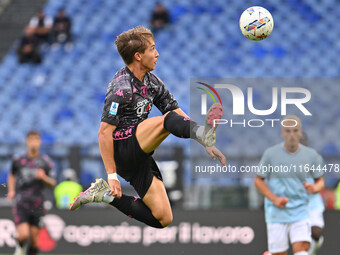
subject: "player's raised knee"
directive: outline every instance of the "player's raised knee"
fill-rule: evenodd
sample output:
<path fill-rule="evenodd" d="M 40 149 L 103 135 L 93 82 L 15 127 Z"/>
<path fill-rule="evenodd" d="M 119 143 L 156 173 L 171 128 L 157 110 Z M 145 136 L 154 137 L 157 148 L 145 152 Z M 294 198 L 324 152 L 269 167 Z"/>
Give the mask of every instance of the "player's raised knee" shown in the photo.
<path fill-rule="evenodd" d="M 171 211 L 157 210 L 152 212 L 153 216 L 158 220 L 163 227 L 166 227 L 171 224 L 173 220 L 173 216 Z"/>
<path fill-rule="evenodd" d="M 163 217 L 160 219 L 159 220 L 161 224 L 164 228 L 168 226 L 172 223 L 173 219 L 172 213 L 169 215 L 167 215 Z"/>
<path fill-rule="evenodd" d="M 19 242 L 24 242 L 28 240 L 29 236 L 29 234 L 27 233 L 18 233 L 18 237 L 17 238 Z"/>

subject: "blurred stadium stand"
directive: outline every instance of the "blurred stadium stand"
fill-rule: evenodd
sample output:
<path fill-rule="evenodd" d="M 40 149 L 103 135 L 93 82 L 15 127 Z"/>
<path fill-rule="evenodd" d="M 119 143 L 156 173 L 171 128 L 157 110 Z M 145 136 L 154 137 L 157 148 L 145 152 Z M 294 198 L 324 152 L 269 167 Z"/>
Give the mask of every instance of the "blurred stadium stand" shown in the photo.
<path fill-rule="evenodd" d="M 0 66 L 0 154 L 5 155 L 12 151 L 10 147 L 22 142 L 25 138 L 25 134 L 29 129 L 36 128 L 42 132 L 44 144 L 50 146 L 51 153 L 66 158 L 70 146 L 78 145 L 94 152 L 98 157 L 97 136 L 106 88 L 114 74 L 123 64 L 114 46 L 114 38 L 123 31 L 138 25 L 148 26 L 151 11 L 157 0 L 144 1 L 104 0 L 50 0 L 43 8 L 48 15 L 54 16 L 60 7 L 65 7 L 66 12 L 72 19 L 74 46 L 70 52 L 64 49 L 44 49 L 43 54 L 43 61 L 42 65 L 19 64 L 14 48 L 10 49 Z M 246 40 L 239 31 L 238 20 L 243 10 L 249 7 L 249 1 L 242 0 L 236 1 L 214 0 L 201 1 L 193 0 L 163 1 L 171 15 L 171 25 L 157 34 L 156 43 L 160 56 L 155 73 L 164 81 L 186 112 L 190 112 L 189 105 L 188 89 L 190 77 L 275 77 L 334 78 L 339 77 L 340 32 L 338 25 L 340 8 L 337 0 L 311 1 L 296 0 L 282 1 L 252 1 L 251 5 L 260 5 L 268 9 L 274 17 L 274 31 L 269 38 L 259 43 Z M 327 115 L 320 111 L 320 106 L 315 104 L 310 106 L 318 122 L 324 121 L 331 124 L 325 133 L 323 126 L 306 125 L 306 133 L 317 138 L 321 133 L 324 138 L 311 144 L 325 156 L 339 156 L 340 146 L 339 132 L 340 128 L 340 114 L 339 105 L 335 103 L 340 93 L 340 87 L 330 83 L 318 88 L 313 84 L 315 93 L 326 93 L 332 98 L 325 101 L 321 109 L 327 109 Z M 93 176 L 103 174 L 102 164 L 97 161 L 86 160 L 80 166 L 84 186 Z M 233 142 L 233 137 L 244 135 L 241 131 L 236 131 L 226 139 L 226 144 L 236 152 L 242 151 L 245 144 Z M 25 9 L 33 3 L 41 3 L 46 1 L 30 1 L 25 5 L 18 3 L 27 1 L 12 0 L 9 9 L 24 15 L 18 8 Z M 22 30 L 30 17 L 22 18 L 21 28 L 6 23 L 6 35 L 1 31 L 1 39 L 15 31 Z M 259 157 L 264 149 L 270 145 L 263 140 L 255 144 L 257 148 L 254 157 Z M 9 164 L 8 159 L 0 164 L 1 183 L 3 182 Z M 169 137 L 164 144 L 171 146 L 177 144 L 178 140 L 174 137 Z M 280 137 L 274 132 L 266 134 L 275 141 Z M 194 182 L 186 173 L 184 180 L 186 184 Z M 5 11 L 0 18 L 0 27 L 4 24 Z M 234 182 L 220 180 L 221 185 L 229 185 Z M 67 162 L 57 167 L 67 168 Z"/>
<path fill-rule="evenodd" d="M 42 7 L 42 5 L 46 3 L 46 0 L 32 0 L 28 1 L 24 0 L 0 0 L 0 55 L 1 60 L 7 53 L 14 41 L 18 39 L 21 35 L 25 26 L 27 25 L 31 17 L 36 14 L 37 10 Z"/>

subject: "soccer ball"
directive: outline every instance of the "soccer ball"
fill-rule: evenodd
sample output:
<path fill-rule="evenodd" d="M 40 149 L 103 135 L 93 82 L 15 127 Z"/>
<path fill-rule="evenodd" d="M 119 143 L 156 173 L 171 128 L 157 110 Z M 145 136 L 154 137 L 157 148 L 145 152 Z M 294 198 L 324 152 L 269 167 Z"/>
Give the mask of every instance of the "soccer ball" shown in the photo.
<path fill-rule="evenodd" d="M 258 6 L 254 6 L 247 9 L 243 12 L 240 18 L 239 23 L 240 28 L 243 35 L 247 38 L 251 40 L 257 41 L 262 40 L 269 36 L 272 31 L 274 26 L 274 22 L 272 16 L 269 11 L 262 7 Z"/>

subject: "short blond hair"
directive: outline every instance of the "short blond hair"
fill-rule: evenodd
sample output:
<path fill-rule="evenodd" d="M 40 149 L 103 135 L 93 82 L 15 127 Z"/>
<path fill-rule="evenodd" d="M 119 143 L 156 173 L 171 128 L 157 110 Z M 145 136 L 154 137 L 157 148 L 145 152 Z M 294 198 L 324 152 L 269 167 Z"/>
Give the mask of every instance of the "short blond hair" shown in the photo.
<path fill-rule="evenodd" d="M 284 116 L 283 120 L 295 120 L 300 127 L 301 129 L 302 127 L 302 123 L 300 118 L 295 115 L 289 115 L 285 117 Z"/>
<path fill-rule="evenodd" d="M 140 26 L 140 27 L 133 28 L 120 34 L 117 38 L 115 42 L 118 51 L 123 60 L 127 65 L 132 63 L 133 62 L 134 54 L 137 52 L 144 53 L 146 49 L 149 44 L 151 38 L 154 42 L 154 37 L 151 31 L 151 30 L 148 29 L 144 27 Z"/>
<path fill-rule="evenodd" d="M 41 137 L 41 135 L 39 131 L 35 130 L 31 130 L 27 132 L 26 137 L 27 138 L 31 136 L 37 136 Z"/>

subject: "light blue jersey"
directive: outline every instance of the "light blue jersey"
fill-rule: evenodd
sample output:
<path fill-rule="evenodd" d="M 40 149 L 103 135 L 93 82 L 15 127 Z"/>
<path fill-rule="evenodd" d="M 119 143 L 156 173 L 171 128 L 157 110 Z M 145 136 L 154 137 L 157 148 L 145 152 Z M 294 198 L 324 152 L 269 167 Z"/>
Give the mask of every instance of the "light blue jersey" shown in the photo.
<path fill-rule="evenodd" d="M 290 153 L 285 150 L 283 143 L 281 143 L 266 150 L 263 155 L 259 166 L 263 168 L 257 175 L 262 178 L 266 178 L 266 182 L 270 190 L 279 197 L 286 197 L 290 200 L 283 209 L 276 207 L 269 199 L 265 198 L 265 212 L 266 222 L 271 223 L 289 223 L 299 221 L 309 217 L 309 196 L 302 183 L 308 180 L 318 178 L 323 176 L 323 171 L 316 170 L 318 166 L 322 168 L 323 161 L 321 156 L 313 149 L 300 144 L 296 153 Z M 267 171 L 264 170 L 267 166 Z"/>
<path fill-rule="evenodd" d="M 310 211 L 314 211 L 314 210 L 323 212 L 325 209 L 325 207 L 320 193 L 315 193 L 317 194 L 309 194 L 309 209 Z M 306 181 L 309 183 L 314 183 L 314 179 L 311 178 Z"/>

